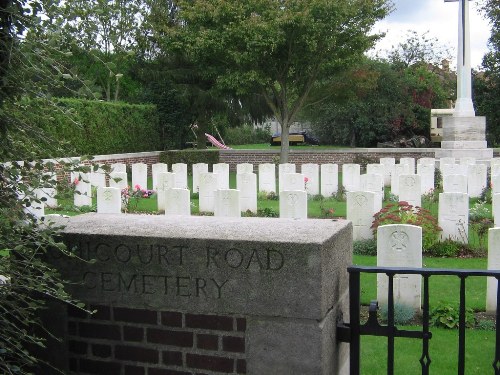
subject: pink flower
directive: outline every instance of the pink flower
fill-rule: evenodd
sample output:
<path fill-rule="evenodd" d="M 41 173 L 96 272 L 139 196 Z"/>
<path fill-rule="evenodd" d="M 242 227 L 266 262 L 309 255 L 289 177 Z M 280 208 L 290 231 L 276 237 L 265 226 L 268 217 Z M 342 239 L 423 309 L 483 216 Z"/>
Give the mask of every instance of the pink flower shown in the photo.
<path fill-rule="evenodd" d="M 139 184 L 136 184 L 134 187 L 135 190 L 141 190 L 141 188 Z"/>
<path fill-rule="evenodd" d="M 304 177 L 304 181 L 306 184 L 309 180 L 308 177 Z"/>
<path fill-rule="evenodd" d="M 73 182 L 73 183 L 75 186 L 79 184 L 80 181 L 79 180 L 76 176 Z"/>
<path fill-rule="evenodd" d="M 148 198 L 150 196 L 146 193 L 144 194 L 143 195 L 144 198 Z"/>

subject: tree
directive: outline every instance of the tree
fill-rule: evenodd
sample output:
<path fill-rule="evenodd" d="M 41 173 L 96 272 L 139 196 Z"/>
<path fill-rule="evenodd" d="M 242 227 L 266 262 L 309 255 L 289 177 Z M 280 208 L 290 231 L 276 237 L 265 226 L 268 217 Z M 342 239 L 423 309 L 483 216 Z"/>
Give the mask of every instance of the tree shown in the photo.
<path fill-rule="evenodd" d="M 173 53 L 183 52 L 193 65 L 201 67 L 201 73 L 205 79 L 213 81 L 215 89 L 242 95 L 250 93 L 261 96 L 281 126 L 282 140 L 280 162 L 287 162 L 289 150 L 288 134 L 289 128 L 304 107 L 311 104 L 308 99 L 311 92 L 357 60 L 381 35 L 369 35 L 374 23 L 389 13 L 390 7 L 387 0 L 313 0 L 309 1 L 295 0 L 272 1 L 268 0 L 250 0 L 242 2 L 227 0 L 201 0 L 197 1 L 179 0 L 179 21 L 175 27 L 168 28 L 166 32 L 168 50 Z"/>
<path fill-rule="evenodd" d="M 64 74 L 69 74 L 55 58 L 65 53 L 55 47 L 59 45 L 55 33 L 49 33 L 41 26 L 38 14 L 43 8 L 43 2 L 34 0 L 0 0 L 0 161 L 20 160 L 27 156 L 26 163 L 0 164 L 0 273 L 2 280 L 0 287 L 0 374 L 24 374 L 33 373 L 34 367 L 44 360 L 34 353 L 34 348 L 43 348 L 45 340 L 37 329 L 43 329 L 37 316 L 50 298 L 75 304 L 64 290 L 64 282 L 53 268 L 43 258 L 49 249 L 66 252 L 64 245 L 54 236 L 57 228 L 50 225 L 43 225 L 33 214 L 32 204 L 43 202 L 35 189 L 54 187 L 48 174 L 55 167 L 36 159 L 37 151 L 59 148 L 59 141 L 48 138 L 35 126 L 14 115 L 9 109 L 15 106 L 27 112 L 31 108 L 23 102 L 23 97 L 35 97 L 48 100 L 46 93 L 49 85 L 64 84 Z M 27 29 L 35 30 L 38 37 L 26 37 Z"/>

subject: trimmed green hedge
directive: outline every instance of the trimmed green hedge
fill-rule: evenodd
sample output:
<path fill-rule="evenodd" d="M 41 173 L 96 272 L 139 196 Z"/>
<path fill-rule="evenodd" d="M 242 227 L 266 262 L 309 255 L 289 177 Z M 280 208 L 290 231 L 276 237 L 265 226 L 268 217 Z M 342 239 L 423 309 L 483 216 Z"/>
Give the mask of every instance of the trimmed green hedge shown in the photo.
<path fill-rule="evenodd" d="M 170 165 L 177 163 L 187 163 L 188 173 L 191 173 L 192 169 L 192 165 L 198 163 L 215 164 L 219 163 L 219 152 L 217 149 L 213 150 L 196 150 L 188 149 L 190 150 L 169 151 L 165 151 L 161 153 L 159 157 L 159 161 Z"/>
<path fill-rule="evenodd" d="M 140 105 L 112 102 L 106 102 L 77 99 L 53 99 L 50 101 L 26 100 L 16 109 L 25 108 L 16 114 L 22 121 L 36 125 L 49 137 L 68 143 L 70 149 L 78 155 L 94 155 L 162 150 L 160 127 L 156 107 L 152 105 Z"/>

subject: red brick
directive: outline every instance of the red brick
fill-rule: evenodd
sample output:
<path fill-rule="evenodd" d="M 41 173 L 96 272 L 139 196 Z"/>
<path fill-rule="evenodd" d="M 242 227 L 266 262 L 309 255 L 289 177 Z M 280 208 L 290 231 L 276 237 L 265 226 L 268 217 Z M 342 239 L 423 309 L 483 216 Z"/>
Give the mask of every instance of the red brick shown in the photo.
<path fill-rule="evenodd" d="M 148 373 L 148 375 L 192 375 L 192 373 L 190 372 L 179 371 L 167 369 L 151 368 L 149 368 Z"/>
<path fill-rule="evenodd" d="M 191 314 L 186 314 L 186 327 L 192 328 L 231 331 L 233 330 L 233 319 L 230 317 L 217 316 L 213 315 Z"/>
<path fill-rule="evenodd" d="M 205 355 L 200 355 L 189 353 L 188 352 L 186 356 L 187 366 L 191 368 L 210 370 L 227 373 L 232 373 L 234 363 L 233 359 L 228 358 L 211 356 Z"/>
<path fill-rule="evenodd" d="M 89 317 L 93 320 L 110 320 L 111 318 L 110 307 L 108 306 L 94 305 L 96 306 L 90 306 L 89 309 L 93 311 L 97 311 Z"/>
<path fill-rule="evenodd" d="M 92 323 L 88 323 L 80 322 L 79 325 L 79 332 L 81 337 L 92 338 L 107 339 L 116 340 L 120 340 L 121 338 L 119 326 Z"/>
<path fill-rule="evenodd" d="M 146 372 L 144 367 L 134 366 L 130 366 L 126 365 L 125 368 L 124 375 L 145 375 L 145 371 Z"/>
<path fill-rule="evenodd" d="M 244 318 L 238 318 L 236 319 L 237 327 L 237 331 L 244 332 L 246 331 L 246 319 Z"/>
<path fill-rule="evenodd" d="M 182 327 L 182 313 L 174 312 L 161 312 L 161 324 L 166 326 L 177 327 Z"/>
<path fill-rule="evenodd" d="M 157 312 L 155 311 L 141 309 L 119 308 L 114 308 L 114 321 L 121 321 L 133 323 L 153 324 L 157 324 Z"/>
<path fill-rule="evenodd" d="M 125 326 L 123 328 L 123 340 L 126 341 L 139 342 L 143 341 L 144 337 L 144 329 L 139 327 L 135 327 Z"/>
<path fill-rule="evenodd" d="M 117 345 L 115 348 L 115 358 L 120 360 L 124 360 L 140 362 L 149 363 L 159 363 L 159 354 L 157 350 L 134 346 Z"/>
<path fill-rule="evenodd" d="M 182 366 L 183 364 L 182 356 L 182 352 L 172 351 L 163 351 L 162 355 L 163 357 L 163 363 L 167 365 L 169 365 Z"/>
<path fill-rule="evenodd" d="M 240 374 L 246 374 L 246 360 L 242 359 L 238 359 L 237 362 L 237 373 Z"/>
<path fill-rule="evenodd" d="M 108 374 L 120 374 L 121 365 L 118 363 L 112 362 L 98 361 L 86 359 L 80 359 L 80 364 L 79 368 L 81 373 L 95 374 L 99 375 Z"/>
<path fill-rule="evenodd" d="M 88 344 L 85 342 L 73 340 L 69 340 L 68 344 L 68 348 L 70 352 L 75 354 L 84 355 L 88 352 L 87 351 Z"/>
<path fill-rule="evenodd" d="M 111 356 L 111 346 L 107 345 L 97 344 L 93 344 L 92 347 L 92 354 L 97 357 L 106 358 L 112 357 Z"/>
<path fill-rule="evenodd" d="M 245 339 L 242 337 L 225 336 L 222 341 L 223 345 L 223 350 L 229 352 L 245 353 Z"/>
<path fill-rule="evenodd" d="M 197 334 L 197 347 L 201 349 L 212 350 L 218 350 L 218 336 L 214 335 L 204 334 Z"/>
<path fill-rule="evenodd" d="M 147 329 L 147 342 L 184 347 L 193 347 L 193 333 L 184 331 L 176 331 L 157 329 Z"/>

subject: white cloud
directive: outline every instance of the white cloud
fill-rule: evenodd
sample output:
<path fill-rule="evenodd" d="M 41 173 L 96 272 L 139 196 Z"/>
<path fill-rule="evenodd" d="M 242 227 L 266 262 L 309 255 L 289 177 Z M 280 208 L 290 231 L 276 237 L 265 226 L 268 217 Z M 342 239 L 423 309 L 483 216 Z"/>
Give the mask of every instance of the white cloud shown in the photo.
<path fill-rule="evenodd" d="M 386 31 L 386 37 L 377 44 L 376 51 L 387 50 L 405 40 L 408 30 L 413 30 L 421 34 L 428 32 L 427 37 L 437 38 L 441 44 L 448 47 L 456 54 L 458 39 L 458 2 L 444 2 L 444 0 L 393 0 L 395 7 L 394 12 L 376 25 L 375 31 Z M 487 43 L 490 33 L 488 21 L 480 15 L 474 2 L 470 2 L 470 24 L 471 58 L 472 67 L 480 66 L 484 55 L 487 51 Z M 455 60 L 452 64 L 457 65 Z"/>

